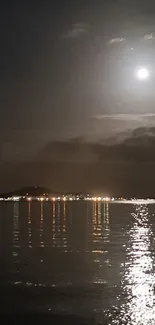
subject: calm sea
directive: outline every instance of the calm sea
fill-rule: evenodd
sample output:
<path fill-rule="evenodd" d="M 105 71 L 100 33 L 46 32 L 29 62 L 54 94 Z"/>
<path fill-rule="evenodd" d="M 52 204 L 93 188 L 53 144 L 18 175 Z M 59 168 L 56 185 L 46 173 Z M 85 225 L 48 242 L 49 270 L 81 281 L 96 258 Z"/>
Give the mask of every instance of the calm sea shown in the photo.
<path fill-rule="evenodd" d="M 32 312 L 49 314 L 75 315 L 84 321 L 107 324 L 125 324 L 140 325 L 155 324 L 155 205 L 117 204 L 83 202 L 23 203 L 10 203 L 0 202 L 0 287 L 1 291 L 0 300 L 1 312 L 13 313 Z"/>

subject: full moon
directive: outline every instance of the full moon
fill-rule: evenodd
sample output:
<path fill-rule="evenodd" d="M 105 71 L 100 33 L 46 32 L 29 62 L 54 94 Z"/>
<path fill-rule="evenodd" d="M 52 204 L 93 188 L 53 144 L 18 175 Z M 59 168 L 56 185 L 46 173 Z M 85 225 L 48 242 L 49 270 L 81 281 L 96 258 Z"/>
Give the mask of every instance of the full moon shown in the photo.
<path fill-rule="evenodd" d="M 149 75 L 149 73 L 148 69 L 144 68 L 141 68 L 136 71 L 136 76 L 138 80 L 144 80 L 148 79 Z"/>

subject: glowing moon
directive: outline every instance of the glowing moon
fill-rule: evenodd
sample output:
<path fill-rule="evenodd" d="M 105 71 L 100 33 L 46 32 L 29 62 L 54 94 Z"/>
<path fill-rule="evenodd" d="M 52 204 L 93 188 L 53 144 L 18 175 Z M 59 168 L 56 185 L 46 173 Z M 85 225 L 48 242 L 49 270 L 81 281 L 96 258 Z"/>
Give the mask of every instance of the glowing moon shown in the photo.
<path fill-rule="evenodd" d="M 141 68 L 137 70 L 136 73 L 136 78 L 139 80 L 147 80 L 149 77 L 149 70 L 148 70 L 145 68 Z"/>

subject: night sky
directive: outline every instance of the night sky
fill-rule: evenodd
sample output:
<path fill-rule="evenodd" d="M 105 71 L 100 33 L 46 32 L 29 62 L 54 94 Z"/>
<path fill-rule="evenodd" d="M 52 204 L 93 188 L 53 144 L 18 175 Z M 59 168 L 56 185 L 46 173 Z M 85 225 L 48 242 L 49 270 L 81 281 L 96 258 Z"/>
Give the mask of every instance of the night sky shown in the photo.
<path fill-rule="evenodd" d="M 12 190 L 22 186 L 37 185 L 49 187 L 54 190 L 67 191 L 90 191 L 97 192 L 104 191 L 109 195 L 155 195 L 155 38 L 155 0 L 126 0 L 40 1 L 11 1 L 1 1 L 0 8 L 0 37 L 1 41 L 0 54 L 0 81 L 1 85 L 0 104 L 0 191 Z M 149 80 L 142 81 L 135 78 L 135 70 L 142 66 L 150 70 Z"/>

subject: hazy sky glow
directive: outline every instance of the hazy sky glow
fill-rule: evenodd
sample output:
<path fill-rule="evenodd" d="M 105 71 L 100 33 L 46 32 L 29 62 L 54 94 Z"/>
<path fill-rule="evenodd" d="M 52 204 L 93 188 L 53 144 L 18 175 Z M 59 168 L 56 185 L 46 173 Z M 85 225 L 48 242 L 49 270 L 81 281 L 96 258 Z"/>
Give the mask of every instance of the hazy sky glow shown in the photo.
<path fill-rule="evenodd" d="M 57 187 L 64 189 L 95 189 L 105 187 L 118 189 L 114 178 L 120 179 L 120 191 L 124 191 L 125 183 L 130 174 L 131 160 L 135 161 L 135 157 L 128 147 L 135 144 L 140 148 L 145 144 L 144 149 L 145 163 L 154 164 L 154 158 L 150 158 L 148 151 L 154 150 L 155 104 L 155 94 L 154 90 L 155 74 L 155 29 L 154 25 L 155 11 L 155 2 L 150 0 L 146 2 L 142 0 L 92 1 L 72 1 L 40 1 L 38 5 L 34 1 L 22 3 L 17 1 L 1 2 L 0 18 L 1 30 L 1 74 L 0 78 L 1 86 L 0 106 L 1 110 L 0 129 L 1 167 L 2 175 L 1 190 L 12 188 L 36 182 L 46 186 Z M 75 172 L 79 174 L 73 183 L 74 167 L 71 175 L 70 166 L 66 167 L 66 162 L 70 163 L 89 164 L 92 175 L 92 181 L 85 180 L 85 185 L 80 173 L 84 170 L 82 166 Z M 97 167 L 93 168 L 90 164 L 107 164 L 105 149 L 106 145 L 114 147 L 108 157 L 109 164 L 106 179 L 102 173 L 98 174 Z M 113 177 L 113 164 L 115 160 L 125 164 L 123 177 L 119 173 Z M 126 146 L 126 156 L 119 155 L 120 145 Z M 58 160 L 60 164 L 57 174 L 51 166 Z M 103 149 L 102 160 L 98 154 L 98 144 Z M 137 192 L 139 187 L 139 180 L 143 181 L 140 175 L 136 176 Z M 133 134 L 140 129 L 140 139 Z M 127 160 L 128 150 L 133 157 Z M 44 162 L 48 168 L 41 168 Z M 66 180 L 68 176 L 68 186 Z"/>

